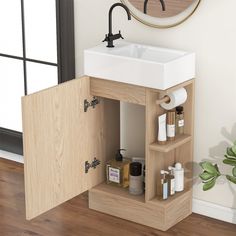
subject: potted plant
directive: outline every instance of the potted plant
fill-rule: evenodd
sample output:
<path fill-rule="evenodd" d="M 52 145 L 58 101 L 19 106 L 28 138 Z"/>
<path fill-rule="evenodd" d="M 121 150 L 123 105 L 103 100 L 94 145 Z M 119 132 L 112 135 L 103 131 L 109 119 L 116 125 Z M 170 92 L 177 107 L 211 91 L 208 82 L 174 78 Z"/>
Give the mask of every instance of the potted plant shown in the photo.
<path fill-rule="evenodd" d="M 229 181 L 235 184 L 236 184 L 236 141 L 235 141 L 233 146 L 232 147 L 228 147 L 226 151 L 225 158 L 223 161 L 224 164 L 232 166 L 232 173 L 230 174 L 223 174 L 221 173 L 217 164 L 212 164 L 211 162 L 207 161 L 201 162 L 200 165 L 203 171 L 199 176 L 201 179 L 203 183 L 203 190 L 205 191 L 209 190 L 214 187 L 217 179 L 221 176 L 225 176 L 227 179 Z"/>

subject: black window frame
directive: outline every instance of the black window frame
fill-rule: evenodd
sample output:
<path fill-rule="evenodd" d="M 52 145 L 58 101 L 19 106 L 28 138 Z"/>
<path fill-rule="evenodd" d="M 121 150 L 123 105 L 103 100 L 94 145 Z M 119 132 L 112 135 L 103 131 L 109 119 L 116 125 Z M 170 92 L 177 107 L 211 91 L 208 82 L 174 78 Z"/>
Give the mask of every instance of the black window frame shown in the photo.
<path fill-rule="evenodd" d="M 54 66 L 57 66 L 58 70 L 58 84 L 71 80 L 75 78 L 75 51 L 74 28 L 74 0 L 55 0 L 56 4 L 56 17 L 57 39 L 57 63 L 53 63 L 45 61 L 37 60 L 26 57 L 25 30 L 24 2 L 24 0 L 21 0 L 21 7 L 22 29 L 22 36 L 23 56 L 21 57 L 5 54 L 0 53 L 0 57 L 6 57 L 23 61 L 24 85 L 24 92 L 27 96 L 27 73 L 26 62 L 32 62 Z M 0 149 L 6 151 L 18 154 L 23 156 L 23 146 L 22 133 L 20 132 L 0 127 Z"/>

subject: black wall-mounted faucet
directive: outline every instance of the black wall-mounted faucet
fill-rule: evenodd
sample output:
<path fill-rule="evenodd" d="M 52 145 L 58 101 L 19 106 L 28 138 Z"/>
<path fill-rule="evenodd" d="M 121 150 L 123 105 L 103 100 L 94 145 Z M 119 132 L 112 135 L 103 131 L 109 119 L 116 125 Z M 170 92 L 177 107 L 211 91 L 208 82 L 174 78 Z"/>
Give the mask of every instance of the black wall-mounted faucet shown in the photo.
<path fill-rule="evenodd" d="M 145 0 L 144 3 L 144 14 L 147 14 L 147 5 L 149 0 Z M 166 9 L 165 3 L 164 0 L 160 0 L 161 5 L 162 7 L 162 11 L 165 11 Z"/>
<path fill-rule="evenodd" d="M 112 13 L 114 8 L 118 6 L 123 7 L 127 13 L 128 17 L 128 20 L 131 20 L 131 14 L 128 8 L 128 7 L 121 3 L 116 3 L 112 5 L 109 11 L 109 33 L 106 35 L 104 40 L 103 41 L 103 42 L 107 41 L 108 43 L 107 47 L 112 47 L 110 48 L 114 47 L 113 41 L 118 39 L 121 38 L 123 39 L 120 30 L 118 34 L 113 35 L 112 30 Z"/>

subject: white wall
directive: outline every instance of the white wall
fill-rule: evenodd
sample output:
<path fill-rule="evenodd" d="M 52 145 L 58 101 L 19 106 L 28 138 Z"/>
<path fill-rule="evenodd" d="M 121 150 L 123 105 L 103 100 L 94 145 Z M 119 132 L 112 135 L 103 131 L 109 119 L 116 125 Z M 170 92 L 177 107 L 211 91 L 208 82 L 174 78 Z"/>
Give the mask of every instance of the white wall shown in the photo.
<path fill-rule="evenodd" d="M 236 137 L 236 111 L 235 107 L 236 97 L 236 16 L 235 12 L 236 6 L 236 0 L 203 0 L 199 8 L 195 14 L 187 21 L 181 25 L 170 29 L 154 29 L 141 24 L 134 19 L 128 22 L 126 14 L 123 10 L 118 8 L 114 10 L 114 32 L 121 30 L 126 40 L 131 41 L 148 44 L 192 51 L 196 52 L 197 56 L 196 106 L 195 125 L 195 146 L 194 159 L 197 164 L 200 160 L 209 159 L 221 164 L 225 147 L 231 143 Z M 75 19 L 76 41 L 76 61 L 77 75 L 83 75 L 83 49 L 88 48 L 100 43 L 108 29 L 108 11 L 110 6 L 117 1 L 109 0 L 75 0 Z M 232 207 L 236 208 L 236 187 L 224 181 L 220 181 L 214 189 L 208 192 L 203 192 L 197 179 L 194 188 L 194 197 L 198 199 L 207 201 L 228 207 Z M 196 164 L 196 174 L 199 170 L 198 165 Z M 134 112 L 140 112 L 134 108 Z"/>

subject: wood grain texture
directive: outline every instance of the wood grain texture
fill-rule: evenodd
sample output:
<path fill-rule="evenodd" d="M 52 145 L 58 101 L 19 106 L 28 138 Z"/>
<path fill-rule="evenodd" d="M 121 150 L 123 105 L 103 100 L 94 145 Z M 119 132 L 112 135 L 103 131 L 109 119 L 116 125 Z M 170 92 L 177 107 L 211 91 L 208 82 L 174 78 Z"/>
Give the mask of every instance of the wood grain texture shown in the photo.
<path fill-rule="evenodd" d="M 179 235 L 184 236 L 235 236 L 236 229 L 236 225 L 227 223 L 212 219 L 195 214 L 191 215 L 167 231 L 163 232 L 138 224 L 95 211 L 88 209 L 88 202 L 86 193 L 79 196 L 42 215 L 31 221 L 25 221 L 24 181 L 23 166 L 24 165 L 5 160 L 0 158 L 0 236 L 7 236 L 81 236 L 118 236 L 122 235 L 127 236 L 175 236 Z"/>
<path fill-rule="evenodd" d="M 192 136 L 191 135 L 183 134 L 185 135 L 180 135 L 175 137 L 175 140 L 171 141 L 168 141 L 165 145 L 161 145 L 157 142 L 152 143 L 149 147 L 151 150 L 155 151 L 164 152 L 166 153 L 171 151 L 181 146 L 186 143 L 190 142 L 192 140 Z"/>
<path fill-rule="evenodd" d="M 188 95 L 187 101 L 184 105 L 185 119 L 185 135 L 178 136 L 175 141 L 167 141 L 166 145 L 160 145 L 156 143 L 158 129 L 157 124 L 158 116 L 167 112 L 156 103 L 161 94 L 168 94 L 176 89 L 180 88 L 180 84 L 165 91 L 157 91 L 149 89 L 146 90 L 146 193 L 145 198 L 148 205 L 150 201 L 160 205 L 164 208 L 165 218 L 163 226 L 161 229 L 165 228 L 166 229 L 170 227 L 179 220 L 191 214 L 192 204 L 191 187 L 192 189 L 192 171 L 193 157 L 192 148 L 193 129 L 194 119 L 193 121 L 194 101 L 194 79 L 181 84 L 186 88 Z M 176 162 L 180 162 L 186 171 L 185 180 L 185 189 L 188 194 L 184 192 L 168 199 L 166 203 L 178 200 L 179 204 L 172 205 L 172 212 L 169 207 L 165 205 L 161 199 L 161 181 L 160 170 L 168 170 L 168 166 L 173 166 Z M 182 201 L 184 201 L 182 208 L 178 208 L 181 204 Z M 170 215 L 174 212 L 176 212 L 174 215 Z"/>
<path fill-rule="evenodd" d="M 142 197 L 136 197 L 129 195 L 122 190 L 117 190 L 113 192 L 106 184 L 102 184 L 89 191 L 89 208 L 124 219 L 165 231 L 191 214 L 191 205 L 192 191 L 186 191 L 166 200 L 168 201 L 159 200 L 155 197 L 153 200 L 146 203 L 142 201 Z"/>
<path fill-rule="evenodd" d="M 115 151 L 119 146 L 119 118 L 113 116 L 115 115 L 119 116 L 119 104 L 113 100 L 113 105 L 106 104 L 106 101 L 101 100 L 99 105 L 94 109 L 89 109 L 85 114 L 84 109 L 84 99 L 91 100 L 90 89 L 90 82 L 88 77 L 83 77 L 25 97 L 22 99 L 23 109 L 23 129 L 25 172 L 26 210 L 27 219 L 31 219 L 48 210 L 72 198 L 98 184 L 104 181 L 105 177 L 105 164 L 107 160 L 114 156 Z M 86 175 L 85 170 L 85 161 L 92 161 L 95 157 L 100 160 L 101 164 L 95 169 L 91 169 Z M 108 105 L 109 111 L 104 111 Z"/>
<path fill-rule="evenodd" d="M 149 150 L 149 145 L 156 141 L 157 140 L 158 122 L 158 116 L 164 113 L 164 109 L 163 109 L 159 106 L 156 105 L 156 101 L 159 97 L 159 93 L 154 90 L 148 89 L 146 89 L 146 144 L 145 148 L 146 158 L 146 188 L 145 197 L 146 201 L 148 201 L 152 199 L 156 196 L 157 190 L 157 179 L 159 175 L 157 176 L 158 171 L 159 171 L 163 164 L 163 162 L 162 164 L 163 159 L 159 158 L 159 162 L 155 161 L 157 157 L 157 152 L 152 152 L 154 151 Z"/>
<path fill-rule="evenodd" d="M 94 78 L 91 78 L 91 94 L 101 97 L 113 99 L 122 101 L 141 105 L 145 105 L 146 96 L 145 92 L 145 88 L 143 87 L 112 81 Z"/>
<path fill-rule="evenodd" d="M 139 201 L 136 201 L 131 198 L 127 198 L 121 195 L 117 195 L 107 191 L 102 190 L 98 187 L 93 189 L 89 191 L 89 208 L 95 210 L 111 215 L 127 220 L 155 228 L 158 228 L 165 231 L 164 225 L 165 221 L 165 209 L 159 206 L 154 204 L 150 205 L 146 203 L 143 203 Z"/>
<path fill-rule="evenodd" d="M 147 7 L 147 11 L 148 15 L 155 17 L 163 18 L 175 16 L 188 8 L 192 3 L 196 1 L 197 0 L 164 0 L 166 7 L 166 11 L 162 11 L 162 8 L 159 0 L 149 0 Z M 143 12 L 144 6 L 144 0 L 129 0 L 130 3 L 142 12 Z"/>

